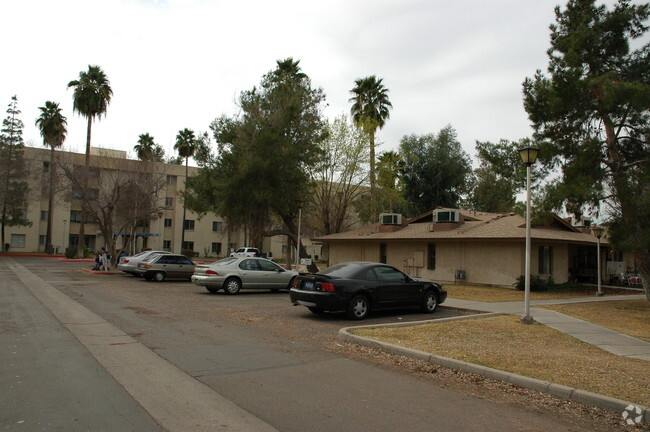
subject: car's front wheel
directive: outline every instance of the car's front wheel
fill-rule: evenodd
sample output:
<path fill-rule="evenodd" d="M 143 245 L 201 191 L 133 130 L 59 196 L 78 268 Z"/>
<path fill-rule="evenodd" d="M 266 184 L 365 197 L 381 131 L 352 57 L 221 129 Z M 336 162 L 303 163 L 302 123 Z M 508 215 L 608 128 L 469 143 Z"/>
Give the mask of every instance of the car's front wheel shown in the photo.
<path fill-rule="evenodd" d="M 353 297 L 348 306 L 347 313 L 347 317 L 351 319 L 360 320 L 366 318 L 370 310 L 370 307 L 368 298 L 362 295 L 357 296 Z"/>
<path fill-rule="evenodd" d="M 225 281 L 224 286 L 224 290 L 226 294 L 233 295 L 238 293 L 241 289 L 241 283 L 238 279 L 234 278 L 230 278 Z"/>
<path fill-rule="evenodd" d="M 421 308 L 422 312 L 429 313 L 433 313 L 436 309 L 438 305 L 438 301 L 437 298 L 436 293 L 430 290 L 425 293 L 422 301 Z"/>

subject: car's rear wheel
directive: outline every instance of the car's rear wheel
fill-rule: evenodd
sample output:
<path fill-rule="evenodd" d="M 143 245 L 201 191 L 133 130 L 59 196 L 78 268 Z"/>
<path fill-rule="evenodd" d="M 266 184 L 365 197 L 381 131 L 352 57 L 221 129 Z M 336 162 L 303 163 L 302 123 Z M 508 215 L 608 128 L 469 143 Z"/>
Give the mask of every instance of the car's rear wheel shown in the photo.
<path fill-rule="evenodd" d="M 357 296 L 353 297 L 348 306 L 347 313 L 347 317 L 351 319 L 360 320 L 366 318 L 370 310 L 368 298 L 362 295 Z"/>
<path fill-rule="evenodd" d="M 156 282 L 160 282 L 164 281 L 166 277 L 165 273 L 161 272 L 156 272 L 153 277 L 153 278 Z"/>
<path fill-rule="evenodd" d="M 238 293 L 241 289 L 241 283 L 238 279 L 234 278 L 230 278 L 225 281 L 224 286 L 224 290 L 226 294 L 233 295 Z"/>
<path fill-rule="evenodd" d="M 421 311 L 427 313 L 433 313 L 436 309 L 438 305 L 438 301 L 437 298 L 436 293 L 430 290 L 425 293 L 422 302 L 421 307 Z"/>

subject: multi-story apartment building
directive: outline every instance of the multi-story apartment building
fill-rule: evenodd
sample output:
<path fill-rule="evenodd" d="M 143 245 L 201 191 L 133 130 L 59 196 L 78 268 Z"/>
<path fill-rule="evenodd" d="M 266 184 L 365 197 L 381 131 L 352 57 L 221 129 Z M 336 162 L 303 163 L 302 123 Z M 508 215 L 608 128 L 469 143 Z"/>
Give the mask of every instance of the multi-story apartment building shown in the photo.
<path fill-rule="evenodd" d="M 185 167 L 180 165 L 145 162 L 127 159 L 125 151 L 101 149 L 92 149 L 88 179 L 88 186 L 100 199 L 113 188 L 119 186 L 118 176 L 139 175 L 160 183 L 155 189 L 156 193 L 149 197 L 134 196 L 126 203 L 134 209 L 145 199 L 152 208 L 147 217 L 138 217 L 139 222 L 135 228 L 135 241 L 131 241 L 128 252 L 137 252 L 145 248 L 169 250 L 178 253 L 187 249 L 192 250 L 200 256 L 222 257 L 239 247 L 248 246 L 244 230 L 230 229 L 220 216 L 210 213 L 200 217 L 188 209 L 183 222 L 183 203 L 181 194 L 185 183 Z M 6 237 L 11 252 L 45 252 L 49 188 L 54 186 L 55 196 L 53 208 L 52 245 L 59 254 L 67 247 L 74 247 L 82 240 L 88 248 L 96 250 L 104 246 L 105 242 L 97 221 L 90 219 L 86 221 L 84 240 L 79 238 L 82 204 L 70 178 L 74 176 L 74 167 L 83 167 L 85 154 L 56 151 L 58 176 L 54 185 L 50 185 L 50 150 L 43 148 L 25 147 L 24 158 L 29 170 L 30 194 L 27 214 L 32 226 L 10 227 L 6 228 Z M 266 238 L 263 250 L 272 253 L 274 257 L 290 260 L 285 237 Z M 118 249 L 124 246 L 133 229 L 122 222 L 115 221 L 113 235 Z M 189 166 L 189 177 L 196 173 L 197 168 Z M 181 244 L 183 223 L 185 227 L 184 244 Z M 65 165 L 68 172 L 67 177 L 62 175 Z"/>

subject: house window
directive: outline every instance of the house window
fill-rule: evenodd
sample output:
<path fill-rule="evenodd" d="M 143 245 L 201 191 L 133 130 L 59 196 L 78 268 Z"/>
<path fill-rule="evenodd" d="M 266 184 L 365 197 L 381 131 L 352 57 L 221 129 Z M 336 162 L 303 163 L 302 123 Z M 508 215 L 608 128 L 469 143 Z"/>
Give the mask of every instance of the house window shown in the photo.
<path fill-rule="evenodd" d="M 538 274 L 553 274 L 553 248 L 549 246 L 540 246 L 538 252 L 538 264 L 539 262 L 538 270 Z"/>
<path fill-rule="evenodd" d="M 163 249 L 166 250 L 171 250 L 171 240 L 163 240 Z"/>
<path fill-rule="evenodd" d="M 171 175 L 167 175 L 166 182 L 167 185 L 175 185 L 176 183 L 176 176 Z"/>
<path fill-rule="evenodd" d="M 216 254 L 219 255 L 221 254 L 221 248 L 222 244 L 219 242 L 213 242 L 211 245 L 211 252 Z"/>
<path fill-rule="evenodd" d="M 172 197 L 166 197 L 165 200 L 165 207 L 169 208 L 173 208 L 174 204 L 174 198 Z"/>
<path fill-rule="evenodd" d="M 379 252 L 380 258 L 380 263 L 382 263 L 386 264 L 387 262 L 387 247 L 385 243 L 380 243 L 380 254 Z"/>
<path fill-rule="evenodd" d="M 194 249 L 194 242 L 192 241 L 186 241 L 182 243 L 182 249 L 185 250 L 189 250 L 193 251 Z"/>
<path fill-rule="evenodd" d="M 73 210 L 74 211 L 70 211 L 70 223 L 80 223 L 81 221 L 81 213 L 82 212 Z"/>
<path fill-rule="evenodd" d="M 46 235 L 39 235 L 39 245 L 45 245 L 46 241 Z"/>
<path fill-rule="evenodd" d="M 436 266 L 436 248 L 434 243 L 431 243 L 427 244 L 427 269 L 431 270 L 435 270 Z"/>
<path fill-rule="evenodd" d="M 184 229 L 187 230 L 194 230 L 195 228 L 195 221 L 193 220 L 186 220 L 188 219 L 184 220 Z"/>
<path fill-rule="evenodd" d="M 213 232 L 222 232 L 223 230 L 223 224 L 222 222 L 214 221 L 213 222 L 212 228 Z"/>
<path fill-rule="evenodd" d="M 11 234 L 10 247 L 24 248 L 25 246 L 25 241 L 26 235 L 24 234 Z"/>
<path fill-rule="evenodd" d="M 40 220 L 42 221 L 46 221 L 48 218 L 48 211 L 41 211 L 40 214 Z"/>
<path fill-rule="evenodd" d="M 164 221 L 164 226 L 165 228 L 169 228 L 172 227 L 172 219 L 170 218 L 165 218 Z"/>
<path fill-rule="evenodd" d="M 68 243 L 67 247 L 75 247 L 78 245 L 79 241 L 79 236 L 75 234 L 71 234 L 73 235 L 69 235 Z"/>

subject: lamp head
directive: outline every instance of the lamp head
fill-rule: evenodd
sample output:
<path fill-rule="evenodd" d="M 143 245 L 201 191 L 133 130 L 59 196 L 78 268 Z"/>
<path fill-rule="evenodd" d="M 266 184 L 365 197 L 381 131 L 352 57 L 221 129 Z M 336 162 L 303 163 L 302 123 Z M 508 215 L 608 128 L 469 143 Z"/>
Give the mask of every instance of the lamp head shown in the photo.
<path fill-rule="evenodd" d="M 523 164 L 527 166 L 530 166 L 535 163 L 540 150 L 534 147 L 527 147 L 519 150 L 519 151 Z"/>
<path fill-rule="evenodd" d="M 592 232 L 594 236 L 595 236 L 599 239 L 602 238 L 603 235 L 605 231 L 605 228 L 602 226 L 592 226 L 591 229 Z"/>

